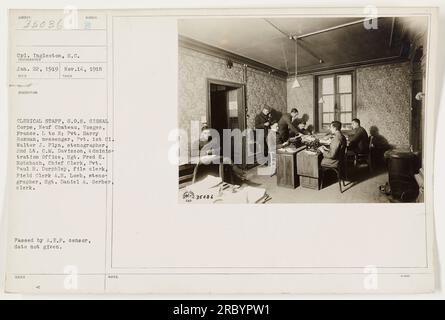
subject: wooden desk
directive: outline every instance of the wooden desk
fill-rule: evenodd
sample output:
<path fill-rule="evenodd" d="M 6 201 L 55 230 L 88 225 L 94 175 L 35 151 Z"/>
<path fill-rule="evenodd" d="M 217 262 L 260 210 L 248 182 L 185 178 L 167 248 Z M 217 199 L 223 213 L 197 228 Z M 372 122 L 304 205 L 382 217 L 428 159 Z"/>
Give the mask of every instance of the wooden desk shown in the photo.
<path fill-rule="evenodd" d="M 290 150 L 286 151 L 278 148 L 276 155 L 277 177 L 277 185 L 290 188 L 296 188 L 299 184 L 297 173 L 297 166 L 296 155 L 301 151 L 305 149 L 305 146 L 303 146 L 290 151 Z"/>
<path fill-rule="evenodd" d="M 317 153 L 304 151 L 297 154 L 297 173 L 299 177 L 299 184 L 303 187 L 318 190 L 320 189 L 320 166 L 323 156 L 321 152 L 317 151 Z M 329 148 L 331 141 L 326 133 L 316 133 L 311 138 L 319 139 L 320 144 L 325 146 Z M 347 145 L 349 145 L 349 140 L 347 140 Z"/>
<path fill-rule="evenodd" d="M 310 152 L 305 150 L 298 153 L 296 157 L 297 159 L 297 173 L 299 176 L 299 182 L 302 187 L 314 189 L 319 190 L 320 186 L 320 182 L 319 180 L 320 176 L 319 172 L 320 164 L 322 158 L 322 154 L 318 152 L 316 153 Z"/>

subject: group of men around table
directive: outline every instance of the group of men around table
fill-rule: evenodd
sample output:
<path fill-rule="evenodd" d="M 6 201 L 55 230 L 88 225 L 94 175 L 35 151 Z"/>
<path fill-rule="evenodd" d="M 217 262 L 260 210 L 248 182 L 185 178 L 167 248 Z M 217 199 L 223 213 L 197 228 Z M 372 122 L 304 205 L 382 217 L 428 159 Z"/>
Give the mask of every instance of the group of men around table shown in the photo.
<path fill-rule="evenodd" d="M 267 149 L 267 145 L 272 146 L 269 139 L 273 137 L 276 149 L 284 148 L 292 143 L 299 143 L 304 135 L 311 135 L 312 131 L 307 127 L 303 119 L 298 118 L 299 112 L 295 107 L 288 113 L 283 114 L 265 105 L 262 110 L 255 118 L 255 129 L 263 129 L 265 141 L 265 153 L 270 155 Z M 341 131 L 342 125 L 339 121 L 333 121 L 330 125 L 330 134 L 332 137 L 329 148 L 323 146 L 318 149 L 323 155 L 321 166 L 335 166 L 339 163 L 341 155 L 339 151 L 348 145 L 348 150 L 355 153 L 367 153 L 369 146 L 368 134 L 365 129 L 361 127 L 359 119 L 352 119 L 352 134 L 348 135 L 349 142 Z M 199 141 L 199 148 L 201 153 L 205 149 L 205 155 L 218 155 L 221 150 L 215 150 L 215 146 L 209 144 L 212 139 L 209 128 L 205 126 L 202 130 Z M 232 173 L 242 180 L 246 179 L 244 170 L 236 164 L 232 164 L 231 169 Z M 268 150 L 272 152 L 277 150 Z"/>
<path fill-rule="evenodd" d="M 255 129 L 263 129 L 266 140 L 266 146 L 271 145 L 270 138 L 274 138 L 277 149 L 288 146 L 292 142 L 301 140 L 302 136 L 313 134 L 307 129 L 306 124 L 303 120 L 298 118 L 299 113 L 296 108 L 292 108 L 290 112 L 281 114 L 268 106 L 264 106 L 262 110 L 255 118 Z M 344 150 L 348 146 L 348 151 L 358 154 L 364 154 L 369 152 L 369 140 L 367 132 L 360 124 L 360 120 L 356 118 L 352 120 L 352 132 L 348 136 L 348 140 L 341 131 L 342 125 L 340 121 L 332 121 L 329 128 L 330 133 L 332 137 L 329 148 L 322 146 L 317 149 L 323 154 L 322 165 L 327 166 L 336 166 L 341 158 L 340 150 Z M 269 130 L 274 133 L 269 135 Z"/>

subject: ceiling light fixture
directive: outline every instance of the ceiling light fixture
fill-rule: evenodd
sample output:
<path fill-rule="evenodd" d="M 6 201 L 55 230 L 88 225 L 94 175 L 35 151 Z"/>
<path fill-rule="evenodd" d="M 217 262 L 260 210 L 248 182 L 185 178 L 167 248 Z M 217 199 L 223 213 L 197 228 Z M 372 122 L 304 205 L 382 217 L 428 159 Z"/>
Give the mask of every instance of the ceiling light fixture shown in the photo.
<path fill-rule="evenodd" d="M 300 88 L 301 86 L 298 80 L 297 73 L 297 66 L 298 66 L 297 62 L 298 56 L 297 57 L 298 40 L 297 36 L 291 36 L 293 37 L 289 37 L 294 41 L 295 41 L 295 78 L 292 85 L 292 88 Z"/>

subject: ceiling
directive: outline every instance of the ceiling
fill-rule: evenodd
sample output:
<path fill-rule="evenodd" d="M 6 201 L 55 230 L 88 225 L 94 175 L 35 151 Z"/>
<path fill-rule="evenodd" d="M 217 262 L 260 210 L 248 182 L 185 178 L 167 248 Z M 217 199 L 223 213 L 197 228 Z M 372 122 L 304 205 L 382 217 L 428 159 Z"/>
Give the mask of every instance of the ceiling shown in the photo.
<path fill-rule="evenodd" d="M 414 29 L 426 29 L 426 17 L 394 18 L 390 17 L 378 18 L 377 23 L 377 29 L 365 28 L 363 22 L 353 23 L 364 19 L 359 17 L 311 18 L 300 18 L 225 18 L 201 19 L 183 19 L 178 22 L 178 31 L 180 36 L 236 54 L 290 74 L 295 73 L 295 56 L 296 49 L 295 40 L 289 39 L 289 35 L 302 37 L 298 39 L 297 58 L 298 72 L 308 72 L 314 70 L 358 63 L 363 63 L 400 57 L 403 43 L 406 45 L 407 30 Z M 326 32 L 316 33 L 323 30 Z"/>

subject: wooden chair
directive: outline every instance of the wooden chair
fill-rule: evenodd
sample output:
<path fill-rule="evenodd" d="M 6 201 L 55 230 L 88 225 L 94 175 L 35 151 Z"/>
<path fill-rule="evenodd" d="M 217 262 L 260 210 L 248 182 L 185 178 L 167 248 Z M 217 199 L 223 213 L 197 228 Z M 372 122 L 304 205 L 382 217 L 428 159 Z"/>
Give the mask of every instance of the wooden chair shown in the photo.
<path fill-rule="evenodd" d="M 373 161 L 372 151 L 374 147 L 373 141 L 373 137 L 371 136 L 370 135 L 369 142 L 369 148 L 367 153 L 357 153 L 352 150 L 348 149 L 345 156 L 346 167 L 348 162 L 352 162 L 355 168 L 356 167 L 358 163 L 366 163 L 370 173 L 372 173 L 373 169 L 373 165 L 372 161 Z"/>
<path fill-rule="evenodd" d="M 342 146 L 339 152 L 340 154 L 338 161 L 339 160 L 336 166 L 331 166 L 321 165 L 321 171 L 320 169 L 321 178 L 320 176 L 321 184 L 321 189 L 323 189 L 324 175 L 325 177 L 326 172 L 330 171 L 334 171 L 336 173 L 338 181 L 340 192 L 341 193 L 345 192 L 344 191 L 341 186 L 346 187 L 346 184 L 344 178 L 346 178 L 347 177 L 346 172 L 347 174 L 346 165 L 346 145 L 345 145 L 343 146 Z"/>
<path fill-rule="evenodd" d="M 373 169 L 372 160 L 372 149 L 374 148 L 373 141 L 373 136 L 370 136 L 369 139 L 369 148 L 367 153 L 356 153 L 354 156 L 354 167 L 356 167 L 359 162 L 366 163 L 368 167 L 370 173 L 372 173 Z"/>

